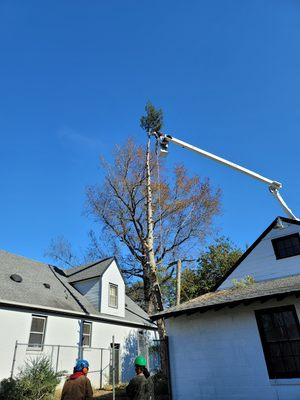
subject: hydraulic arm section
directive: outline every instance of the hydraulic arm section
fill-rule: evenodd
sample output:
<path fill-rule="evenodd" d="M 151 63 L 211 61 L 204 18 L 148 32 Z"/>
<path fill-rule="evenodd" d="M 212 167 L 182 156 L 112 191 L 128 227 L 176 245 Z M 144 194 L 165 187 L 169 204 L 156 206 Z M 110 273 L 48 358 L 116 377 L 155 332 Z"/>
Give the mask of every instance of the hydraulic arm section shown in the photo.
<path fill-rule="evenodd" d="M 162 155 L 166 155 L 168 152 L 168 146 L 169 142 L 170 142 L 208 158 L 218 162 L 229 167 L 267 184 L 271 193 L 279 202 L 281 206 L 284 210 L 288 217 L 297 220 L 299 219 L 294 215 L 292 211 L 287 205 L 281 196 L 278 190 L 282 188 L 282 183 L 267 178 L 255 172 L 234 163 L 204 150 L 180 140 L 170 135 L 167 135 L 160 132 L 153 132 L 153 134 L 156 138 L 159 144 L 161 153 Z"/>

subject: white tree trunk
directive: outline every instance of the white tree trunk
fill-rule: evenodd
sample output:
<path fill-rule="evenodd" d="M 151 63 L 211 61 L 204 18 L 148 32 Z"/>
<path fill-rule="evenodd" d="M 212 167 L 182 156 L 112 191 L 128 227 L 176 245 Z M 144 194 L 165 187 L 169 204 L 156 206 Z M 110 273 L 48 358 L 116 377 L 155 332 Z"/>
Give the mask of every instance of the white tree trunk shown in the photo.
<path fill-rule="evenodd" d="M 146 179 L 147 191 L 146 201 L 147 207 L 147 237 L 146 241 L 147 253 L 147 259 L 149 267 L 152 294 L 150 304 L 150 309 L 148 310 L 150 313 L 162 311 L 163 307 L 161 292 L 157 274 L 157 269 L 154 251 L 154 244 L 153 221 L 152 194 L 151 185 L 150 157 L 150 134 L 148 137 L 146 157 L 146 171 L 147 181 Z M 162 339 L 165 335 L 165 325 L 163 320 L 158 321 L 159 332 Z"/>

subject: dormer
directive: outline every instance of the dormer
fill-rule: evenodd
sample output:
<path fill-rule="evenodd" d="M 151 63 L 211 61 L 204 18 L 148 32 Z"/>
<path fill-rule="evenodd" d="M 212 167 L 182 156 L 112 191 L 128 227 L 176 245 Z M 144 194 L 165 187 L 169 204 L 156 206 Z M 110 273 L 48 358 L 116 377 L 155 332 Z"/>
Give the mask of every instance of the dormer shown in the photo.
<path fill-rule="evenodd" d="M 256 282 L 296 275 L 300 275 L 300 221 L 290 219 L 283 217 L 278 217 L 273 222 L 247 250 L 230 270 L 219 284 L 217 290 L 226 289 L 233 286 L 233 279 L 239 280 L 243 279 L 248 275 L 252 276 Z"/>
<path fill-rule="evenodd" d="M 117 263 L 116 259 L 112 257 L 90 264 L 70 269 L 65 272 L 68 277 L 69 283 L 77 290 L 95 307 L 96 311 L 101 313 L 119 317 L 125 317 L 125 283 Z"/>

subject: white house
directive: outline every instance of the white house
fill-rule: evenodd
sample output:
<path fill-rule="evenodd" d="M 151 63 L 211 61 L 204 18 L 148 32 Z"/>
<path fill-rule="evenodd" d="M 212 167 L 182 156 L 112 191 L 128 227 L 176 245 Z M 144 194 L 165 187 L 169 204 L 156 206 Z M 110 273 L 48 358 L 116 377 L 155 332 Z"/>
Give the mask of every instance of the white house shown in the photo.
<path fill-rule="evenodd" d="M 300 328 L 299 324 L 300 304 L 300 222 L 284 218 L 278 218 L 270 225 L 246 252 L 218 285 L 215 291 L 204 295 L 154 316 L 153 321 L 163 316 L 166 320 L 169 338 L 172 392 L 174 400 L 289 400 L 300 400 Z M 233 286 L 233 279 L 241 280 L 248 275 L 254 276 L 255 283 L 241 287 Z"/>
<path fill-rule="evenodd" d="M 114 358 L 117 383 L 121 381 L 126 382 L 133 374 L 133 361 L 138 352 L 147 355 L 147 346 L 150 339 L 156 337 L 156 327 L 145 312 L 125 294 L 125 284 L 116 260 L 110 258 L 87 265 L 65 270 L 9 253 L 0 250 L 0 352 L 1 356 L 0 371 L 0 380 L 16 374 L 27 359 L 46 354 L 51 360 L 55 370 L 65 370 L 70 373 L 77 358 L 84 357 L 90 361 L 90 377 L 95 388 L 99 388 L 112 381 L 112 347 L 116 349 Z"/>

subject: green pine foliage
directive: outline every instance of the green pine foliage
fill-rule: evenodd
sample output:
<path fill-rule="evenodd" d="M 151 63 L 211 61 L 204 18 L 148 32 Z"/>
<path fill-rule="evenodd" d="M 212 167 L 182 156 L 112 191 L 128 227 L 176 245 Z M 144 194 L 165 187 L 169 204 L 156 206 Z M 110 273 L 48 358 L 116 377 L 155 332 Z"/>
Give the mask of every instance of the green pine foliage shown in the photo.
<path fill-rule="evenodd" d="M 145 107 L 146 115 L 141 117 L 140 121 L 140 125 L 142 129 L 143 129 L 148 133 L 155 132 L 159 132 L 161 129 L 163 125 L 163 113 L 162 109 L 157 109 L 153 106 L 151 102 L 148 102 Z"/>
<path fill-rule="evenodd" d="M 59 384 L 64 372 L 55 372 L 52 367 L 50 360 L 46 357 L 41 357 L 26 362 L 24 367 L 20 371 L 16 378 L 5 379 L 1 381 L 0 400 L 50 400 L 54 399 L 54 393 L 57 386 Z"/>

